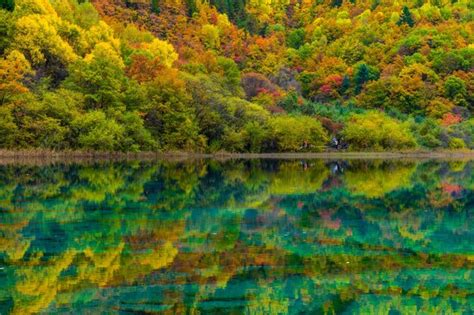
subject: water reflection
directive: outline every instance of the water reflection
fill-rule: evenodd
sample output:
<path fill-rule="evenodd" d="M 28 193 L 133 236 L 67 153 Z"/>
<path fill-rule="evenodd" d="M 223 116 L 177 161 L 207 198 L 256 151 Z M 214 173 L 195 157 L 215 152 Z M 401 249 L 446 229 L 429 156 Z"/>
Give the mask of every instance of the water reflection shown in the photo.
<path fill-rule="evenodd" d="M 390 312 L 413 313 L 474 313 L 474 197 L 473 162 L 401 161 L 301 161 L 245 160 L 247 161 L 139 162 L 31 166 L 9 165 L 0 167 L 0 314 L 59 313 L 143 312 L 160 313 L 247 313 L 251 314 L 314 313 L 336 313 L 385 314 Z"/>

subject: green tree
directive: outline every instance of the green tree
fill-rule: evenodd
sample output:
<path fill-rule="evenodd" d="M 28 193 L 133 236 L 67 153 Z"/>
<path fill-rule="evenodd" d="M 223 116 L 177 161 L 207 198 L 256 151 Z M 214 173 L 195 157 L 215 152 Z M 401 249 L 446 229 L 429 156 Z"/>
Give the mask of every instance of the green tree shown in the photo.
<path fill-rule="evenodd" d="M 168 72 L 164 77 L 156 80 L 148 84 L 148 103 L 144 108 L 145 114 L 144 118 L 146 127 L 149 129 L 155 140 L 159 143 L 159 147 L 164 150 L 182 150 L 193 151 L 202 149 L 205 145 L 203 137 L 199 135 L 199 130 L 193 109 L 189 105 L 191 101 L 183 86 L 183 82 L 172 72 Z"/>
<path fill-rule="evenodd" d="M 153 13 L 159 14 L 161 12 L 160 1 L 161 0 L 151 0 L 151 9 Z"/>
<path fill-rule="evenodd" d="M 402 10 L 402 13 L 399 20 L 398 19 L 397 25 L 402 26 L 400 25 L 406 24 L 410 27 L 413 27 L 415 24 L 413 17 L 408 7 L 406 6 L 404 6 Z"/>
<path fill-rule="evenodd" d="M 305 37 L 305 32 L 304 28 L 301 28 L 294 30 L 289 33 L 287 39 L 287 45 L 292 48 L 297 49 L 301 47 L 304 43 Z"/>
<path fill-rule="evenodd" d="M 0 148 L 11 148 L 15 147 L 16 140 L 16 136 L 18 128 L 14 121 L 14 118 L 9 107 L 4 106 L 0 106 Z"/>
<path fill-rule="evenodd" d="M 12 16 L 13 14 L 9 12 L 4 10 L 0 10 L 0 55 L 3 55 L 6 48 L 10 45 L 11 41 L 11 37 L 14 23 L 13 20 Z"/>
<path fill-rule="evenodd" d="M 354 79 L 355 87 L 355 91 L 358 95 L 361 92 L 365 83 L 372 80 L 377 80 L 379 76 L 378 70 L 364 63 L 357 65 L 355 72 Z"/>
<path fill-rule="evenodd" d="M 424 147 L 431 148 L 441 147 L 443 143 L 440 139 L 443 132 L 442 128 L 438 125 L 434 119 L 426 119 L 422 122 L 413 122 L 411 128 L 419 144 Z"/>
<path fill-rule="evenodd" d="M 99 110 L 95 110 L 87 113 L 76 118 L 72 123 L 73 136 L 77 139 L 77 147 L 80 148 L 102 151 L 108 151 L 119 150 L 123 142 L 124 132 L 124 127 L 118 124 L 113 118 L 107 117 L 105 113 Z M 123 149 L 128 150 L 128 147 Z"/>
<path fill-rule="evenodd" d="M 331 6 L 334 7 L 340 7 L 342 5 L 343 1 L 344 0 L 332 0 L 331 2 Z"/>
<path fill-rule="evenodd" d="M 0 8 L 4 9 L 8 11 L 13 11 L 15 8 L 15 0 L 0 0 Z"/>
<path fill-rule="evenodd" d="M 187 12 L 188 17 L 191 17 L 196 13 L 198 9 L 197 10 L 196 0 L 185 0 Z"/>
<path fill-rule="evenodd" d="M 216 7 L 221 13 L 225 13 L 230 19 L 235 22 L 240 26 L 246 23 L 245 18 L 246 20 L 246 12 L 245 8 L 247 1 L 245 0 L 211 0 L 210 3 Z"/>
<path fill-rule="evenodd" d="M 233 60 L 229 58 L 222 57 L 218 57 L 217 60 L 219 67 L 222 69 L 225 81 L 226 88 L 234 93 L 234 94 L 241 95 L 243 92 L 240 84 L 241 80 L 241 74 L 237 64 Z"/>
<path fill-rule="evenodd" d="M 109 44 L 101 43 L 94 50 L 87 60 L 80 60 L 72 64 L 69 69 L 69 76 L 65 81 L 63 86 L 68 89 L 83 93 L 85 97 L 86 107 L 93 109 L 99 109 L 118 108 L 123 106 L 123 94 L 126 89 L 127 81 L 123 69 L 123 62 L 121 58 L 118 54 Z"/>
<path fill-rule="evenodd" d="M 452 100 L 456 98 L 456 97 L 460 97 L 464 98 L 467 95 L 466 84 L 463 80 L 455 76 L 449 76 L 446 80 L 444 84 L 445 94 L 446 97 Z"/>
<path fill-rule="evenodd" d="M 157 142 L 153 138 L 149 130 L 144 126 L 144 121 L 137 112 L 127 112 L 119 117 L 118 121 L 124 128 L 124 132 L 123 139 L 120 143 L 120 149 L 124 151 L 138 152 L 139 151 L 152 151 L 158 148 Z"/>

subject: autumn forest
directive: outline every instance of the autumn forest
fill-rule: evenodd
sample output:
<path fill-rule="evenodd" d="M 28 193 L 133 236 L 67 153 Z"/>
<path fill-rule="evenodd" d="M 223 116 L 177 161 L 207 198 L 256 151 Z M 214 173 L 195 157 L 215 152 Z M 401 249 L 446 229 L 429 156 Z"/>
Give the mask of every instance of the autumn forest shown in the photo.
<path fill-rule="evenodd" d="M 465 150 L 474 149 L 474 2 L 467 0 L 234 0 L 0 0 L 0 149 L 30 149 L 112 151 L 256 152 L 314 152 L 330 150 L 369 151 L 420 150 Z"/>

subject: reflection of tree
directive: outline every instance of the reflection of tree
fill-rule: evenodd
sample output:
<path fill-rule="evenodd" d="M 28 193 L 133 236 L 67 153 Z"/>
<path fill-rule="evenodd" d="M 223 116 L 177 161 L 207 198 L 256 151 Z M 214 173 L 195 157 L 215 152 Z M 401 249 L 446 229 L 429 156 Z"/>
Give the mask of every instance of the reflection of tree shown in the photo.
<path fill-rule="evenodd" d="M 416 165 L 412 163 L 407 164 L 383 165 L 378 166 L 373 164 L 360 168 L 349 169 L 344 176 L 345 183 L 348 189 L 357 194 L 362 194 L 367 197 L 372 198 L 382 197 L 382 196 L 391 191 L 402 188 L 408 188 L 411 183 L 411 177 L 415 170 Z"/>
<path fill-rule="evenodd" d="M 324 180 L 328 177 L 329 171 L 321 161 L 315 161 L 317 162 L 312 162 L 310 166 L 303 167 L 300 162 L 284 163 L 279 167 L 278 171 L 269 175 L 270 180 L 269 191 L 272 194 L 278 195 L 299 194 L 314 193 L 321 188 Z"/>
<path fill-rule="evenodd" d="M 376 313 L 394 308 L 405 313 L 408 301 L 417 301 L 416 312 L 458 309 L 472 312 L 473 259 L 472 192 L 472 164 L 375 162 L 349 163 L 344 172 L 333 176 L 343 178 L 338 185 L 322 185 L 330 173 L 322 161 L 297 162 L 255 161 L 215 162 L 142 162 L 36 167 L 0 166 L 0 264 L 7 268 L 0 277 L 7 279 L 0 291 L 0 300 L 11 299 L 13 313 L 52 312 L 72 304 L 92 311 L 127 308 L 134 311 L 165 310 L 171 313 L 200 311 L 204 313 L 223 309 L 249 313 L 330 312 Z M 453 268 L 446 277 L 447 267 Z"/>

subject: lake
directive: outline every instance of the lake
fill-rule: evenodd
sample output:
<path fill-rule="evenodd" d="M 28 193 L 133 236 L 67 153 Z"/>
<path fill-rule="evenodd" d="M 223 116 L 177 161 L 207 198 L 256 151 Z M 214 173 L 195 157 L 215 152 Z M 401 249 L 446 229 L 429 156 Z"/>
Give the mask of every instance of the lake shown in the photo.
<path fill-rule="evenodd" d="M 23 164 L 5 163 L 0 166 L 0 314 L 60 313 L 93 314 L 103 313 L 228 314 L 414 314 L 473 314 L 474 307 L 474 162 L 467 160 L 244 160 L 220 161 L 203 159 L 184 161 L 144 161 Z"/>

